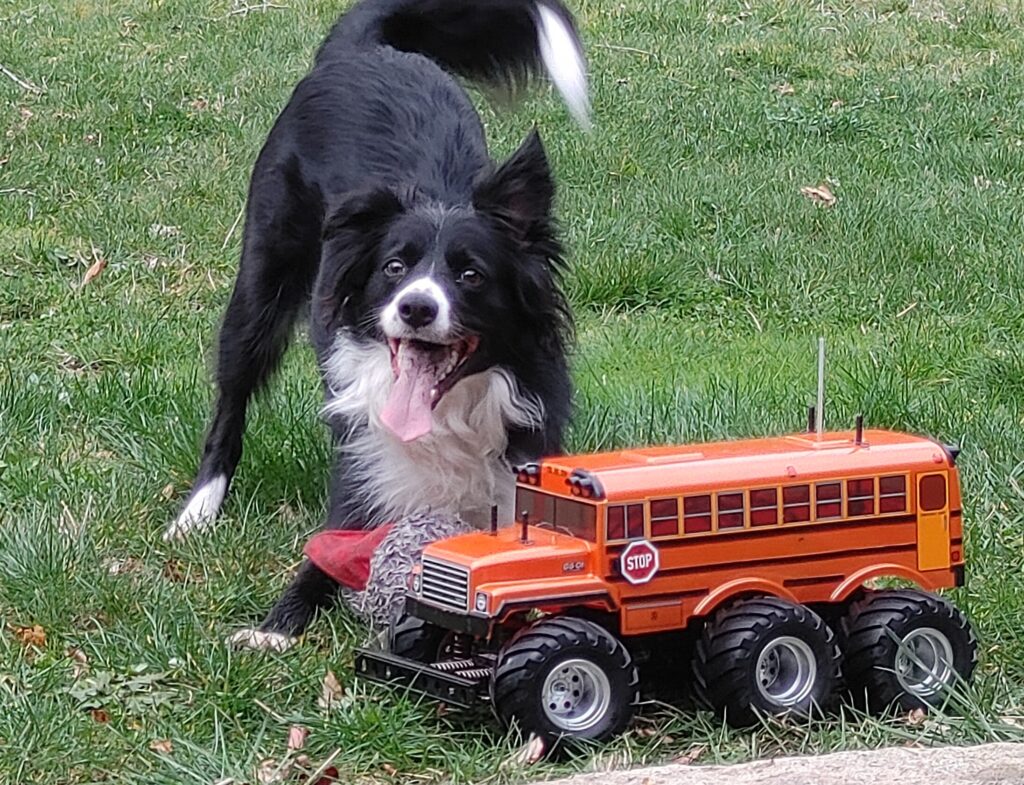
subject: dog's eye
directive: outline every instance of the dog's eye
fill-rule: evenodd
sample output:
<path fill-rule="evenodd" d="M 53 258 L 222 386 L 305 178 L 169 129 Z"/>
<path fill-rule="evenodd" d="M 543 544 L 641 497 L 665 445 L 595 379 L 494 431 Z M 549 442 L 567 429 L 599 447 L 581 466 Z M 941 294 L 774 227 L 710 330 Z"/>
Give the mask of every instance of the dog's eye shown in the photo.
<path fill-rule="evenodd" d="M 484 281 L 484 275 L 474 268 L 470 267 L 463 270 L 458 277 L 458 282 L 471 286 L 478 286 Z"/>
<path fill-rule="evenodd" d="M 387 261 L 384 266 L 383 269 L 384 274 L 389 277 L 397 277 L 403 275 L 406 271 L 406 266 L 400 259 L 392 258 Z"/>

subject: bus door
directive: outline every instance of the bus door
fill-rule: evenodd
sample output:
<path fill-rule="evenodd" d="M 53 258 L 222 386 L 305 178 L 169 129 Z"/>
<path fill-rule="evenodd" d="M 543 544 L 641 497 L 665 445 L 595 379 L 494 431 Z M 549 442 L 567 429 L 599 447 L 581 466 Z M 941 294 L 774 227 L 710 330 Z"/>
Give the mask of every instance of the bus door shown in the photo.
<path fill-rule="evenodd" d="M 946 471 L 918 475 L 917 523 L 918 565 L 920 570 L 944 569 L 950 567 L 950 553 L 949 510 Z"/>

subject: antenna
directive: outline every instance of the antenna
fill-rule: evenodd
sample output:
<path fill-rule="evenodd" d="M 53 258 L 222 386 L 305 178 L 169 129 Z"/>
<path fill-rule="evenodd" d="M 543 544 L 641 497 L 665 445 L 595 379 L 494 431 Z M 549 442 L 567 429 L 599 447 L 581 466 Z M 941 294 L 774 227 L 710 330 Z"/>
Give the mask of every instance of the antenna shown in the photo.
<path fill-rule="evenodd" d="M 816 438 L 820 441 L 823 435 L 824 421 L 825 351 L 825 337 L 819 337 L 818 342 L 818 375 L 817 402 L 815 410 L 815 426 Z"/>

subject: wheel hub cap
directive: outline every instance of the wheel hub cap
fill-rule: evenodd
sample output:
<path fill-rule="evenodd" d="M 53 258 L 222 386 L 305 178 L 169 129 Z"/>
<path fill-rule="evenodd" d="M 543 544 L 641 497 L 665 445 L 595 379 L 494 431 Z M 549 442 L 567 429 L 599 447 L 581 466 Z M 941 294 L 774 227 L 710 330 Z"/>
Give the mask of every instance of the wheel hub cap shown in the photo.
<path fill-rule="evenodd" d="M 933 697 L 951 684 L 953 680 L 953 657 L 952 646 L 948 638 L 941 632 L 933 628 L 922 627 L 911 631 L 902 639 L 895 661 L 895 671 L 898 682 L 907 692 L 921 698 Z"/>
<path fill-rule="evenodd" d="M 598 724 L 608 711 L 611 701 L 611 687 L 606 674 L 595 664 L 585 659 L 570 659 L 557 664 L 547 676 L 541 690 L 544 711 L 549 720 L 562 731 L 578 733 L 589 729 Z"/>
<path fill-rule="evenodd" d="M 758 690 L 765 700 L 782 708 L 791 708 L 807 698 L 814 686 L 817 674 L 817 663 L 810 646 L 802 639 L 792 636 L 782 636 L 769 642 L 761 652 L 758 658 L 755 671 Z"/>

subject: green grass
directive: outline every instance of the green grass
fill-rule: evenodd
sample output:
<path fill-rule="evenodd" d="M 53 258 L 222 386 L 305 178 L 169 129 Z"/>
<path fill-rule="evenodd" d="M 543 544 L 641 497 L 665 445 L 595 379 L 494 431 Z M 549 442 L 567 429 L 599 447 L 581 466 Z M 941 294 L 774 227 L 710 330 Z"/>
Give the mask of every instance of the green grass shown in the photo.
<path fill-rule="evenodd" d="M 592 61 L 596 133 L 582 136 L 549 94 L 506 114 L 482 107 L 495 154 L 508 154 L 535 121 L 542 130 L 561 184 L 560 211 L 575 265 L 567 283 L 579 320 L 577 415 L 569 445 L 576 449 L 769 433 L 801 427 L 814 385 L 814 337 L 829 338 L 829 421 L 839 427 L 864 411 L 870 424 L 910 429 L 961 442 L 970 582 L 953 598 L 973 619 L 982 642 L 982 663 L 961 712 L 915 724 L 854 717 L 806 726 L 774 724 L 749 732 L 729 732 L 708 715 L 651 705 L 627 736 L 599 750 L 529 770 L 499 768 L 515 744 L 488 724 L 352 684 L 351 656 L 364 631 L 341 610 L 323 618 L 293 653 L 260 657 L 230 653 L 221 642 L 228 631 L 257 619 L 279 593 L 322 512 L 328 444 L 316 416 L 319 390 L 310 352 L 299 341 L 274 389 L 255 407 L 241 470 L 221 528 L 183 544 L 165 545 L 158 538 L 192 480 L 211 395 L 206 359 L 239 255 L 236 223 L 252 161 L 275 116 L 333 18 L 338 4 L 291 0 L 243 15 L 230 0 L 9 1 L 0 8 L 0 64 L 43 91 L 36 94 L 0 74 L 0 574 L 0 783 L 212 783 L 226 776 L 249 782 L 260 759 L 283 756 L 287 729 L 294 721 L 312 728 L 306 751 L 317 761 L 338 749 L 344 782 L 501 782 L 582 769 L 666 760 L 698 746 L 705 762 L 866 746 L 1024 738 L 1024 250 L 1024 13 L 1017 4 L 937 0 L 709 2 L 690 0 L 584 0 L 576 4 Z M 346 683 L 351 700 L 328 714 L 315 703 L 328 668 Z M 799 188 L 826 182 L 839 198 L 832 209 L 812 205 Z M 21 646 L 13 630 L 38 623 L 47 635 L 38 654 Z M 85 653 L 91 673 L 75 681 L 69 646 Z M 109 263 L 98 278 L 82 287 L 85 270 L 100 256 Z M 173 741 L 170 755 L 149 749 L 159 738 Z M 96 705 L 110 717 L 101 723 L 86 708 Z"/>

